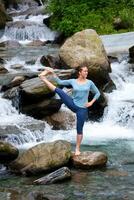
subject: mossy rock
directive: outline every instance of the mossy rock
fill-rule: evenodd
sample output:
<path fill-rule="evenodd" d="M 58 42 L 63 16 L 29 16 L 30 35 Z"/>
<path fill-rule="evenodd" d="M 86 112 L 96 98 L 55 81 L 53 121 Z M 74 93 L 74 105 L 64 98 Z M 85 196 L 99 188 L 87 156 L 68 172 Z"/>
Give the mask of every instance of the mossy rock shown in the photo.
<path fill-rule="evenodd" d="M 11 144 L 3 141 L 0 141 L 0 163 L 5 164 L 9 163 L 17 158 L 19 153 L 19 150 Z"/>

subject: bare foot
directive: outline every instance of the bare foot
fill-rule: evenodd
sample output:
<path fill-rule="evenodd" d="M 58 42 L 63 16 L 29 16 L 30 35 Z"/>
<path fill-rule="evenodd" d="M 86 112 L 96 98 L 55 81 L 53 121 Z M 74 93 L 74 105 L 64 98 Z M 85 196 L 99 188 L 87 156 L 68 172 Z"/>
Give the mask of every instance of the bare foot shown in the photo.
<path fill-rule="evenodd" d="M 82 153 L 78 150 L 75 151 L 75 156 L 77 156 L 81 154 Z"/>

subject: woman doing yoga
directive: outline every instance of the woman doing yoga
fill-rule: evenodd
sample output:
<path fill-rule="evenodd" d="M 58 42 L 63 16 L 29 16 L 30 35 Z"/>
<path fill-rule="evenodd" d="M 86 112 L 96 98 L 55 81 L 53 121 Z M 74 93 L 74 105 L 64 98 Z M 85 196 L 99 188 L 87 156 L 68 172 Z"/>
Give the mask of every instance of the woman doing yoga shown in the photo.
<path fill-rule="evenodd" d="M 78 73 L 78 77 L 75 79 L 62 80 L 58 78 L 56 74 L 53 71 L 49 70 L 45 70 L 40 74 L 39 75 L 40 79 L 46 84 L 48 88 L 58 94 L 61 99 L 66 106 L 71 110 L 76 113 L 77 122 L 76 127 L 77 131 L 76 144 L 75 155 L 80 155 L 80 146 L 82 141 L 83 135 L 83 130 L 84 122 L 86 121 L 88 113 L 88 107 L 91 107 L 95 101 L 99 98 L 100 94 L 99 90 L 98 89 L 92 81 L 87 79 L 88 72 L 88 68 L 84 65 L 77 68 Z M 72 97 L 68 96 L 63 90 L 57 87 L 53 84 L 47 79 L 46 75 L 52 73 L 54 77 L 54 79 L 59 85 L 70 86 L 68 85 L 72 86 L 73 90 Z M 94 96 L 92 100 L 90 101 L 88 101 L 88 100 L 89 93 L 90 91 L 94 93 Z"/>

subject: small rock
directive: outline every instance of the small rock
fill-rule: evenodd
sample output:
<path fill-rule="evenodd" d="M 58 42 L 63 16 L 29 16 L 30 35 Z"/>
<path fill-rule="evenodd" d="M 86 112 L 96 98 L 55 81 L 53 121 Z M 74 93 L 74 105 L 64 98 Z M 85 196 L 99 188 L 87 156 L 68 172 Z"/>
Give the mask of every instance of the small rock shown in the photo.
<path fill-rule="evenodd" d="M 49 184 L 54 183 L 65 180 L 66 179 L 71 178 L 71 170 L 70 172 L 69 168 L 65 167 L 63 167 L 59 169 L 41 178 L 34 181 L 35 184 Z"/>
<path fill-rule="evenodd" d="M 82 153 L 78 156 L 74 156 L 76 155 L 74 153 L 71 158 L 72 160 L 73 165 L 78 168 L 86 169 L 90 169 L 90 168 L 102 166 L 106 165 L 108 159 L 106 154 L 102 152 L 94 152 L 90 151 L 86 151 L 84 152 L 80 152 Z"/>

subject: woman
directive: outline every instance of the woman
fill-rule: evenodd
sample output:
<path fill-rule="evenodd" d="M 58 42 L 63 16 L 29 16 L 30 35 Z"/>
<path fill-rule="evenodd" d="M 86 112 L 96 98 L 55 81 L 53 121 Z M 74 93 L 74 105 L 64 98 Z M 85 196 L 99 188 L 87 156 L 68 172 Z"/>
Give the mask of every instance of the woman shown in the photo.
<path fill-rule="evenodd" d="M 78 72 L 78 78 L 74 79 L 64 80 L 59 79 L 53 71 L 46 70 L 42 72 L 39 76 L 42 81 L 47 85 L 50 90 L 54 91 L 58 94 L 65 105 L 74 112 L 76 113 L 77 121 L 77 133 L 76 144 L 75 155 L 80 155 L 80 146 L 82 141 L 83 135 L 83 128 L 85 120 L 87 119 L 88 107 L 92 106 L 95 101 L 99 98 L 100 94 L 100 92 L 92 81 L 87 79 L 88 72 L 88 68 L 84 65 L 82 66 L 80 66 L 77 68 Z M 64 85 L 67 86 L 71 85 L 73 89 L 73 93 L 72 98 L 65 93 L 62 89 L 58 88 L 54 85 L 45 77 L 48 73 L 52 73 L 56 82 L 60 85 Z M 93 98 L 89 103 L 88 100 L 89 93 L 91 91 L 95 94 Z"/>

